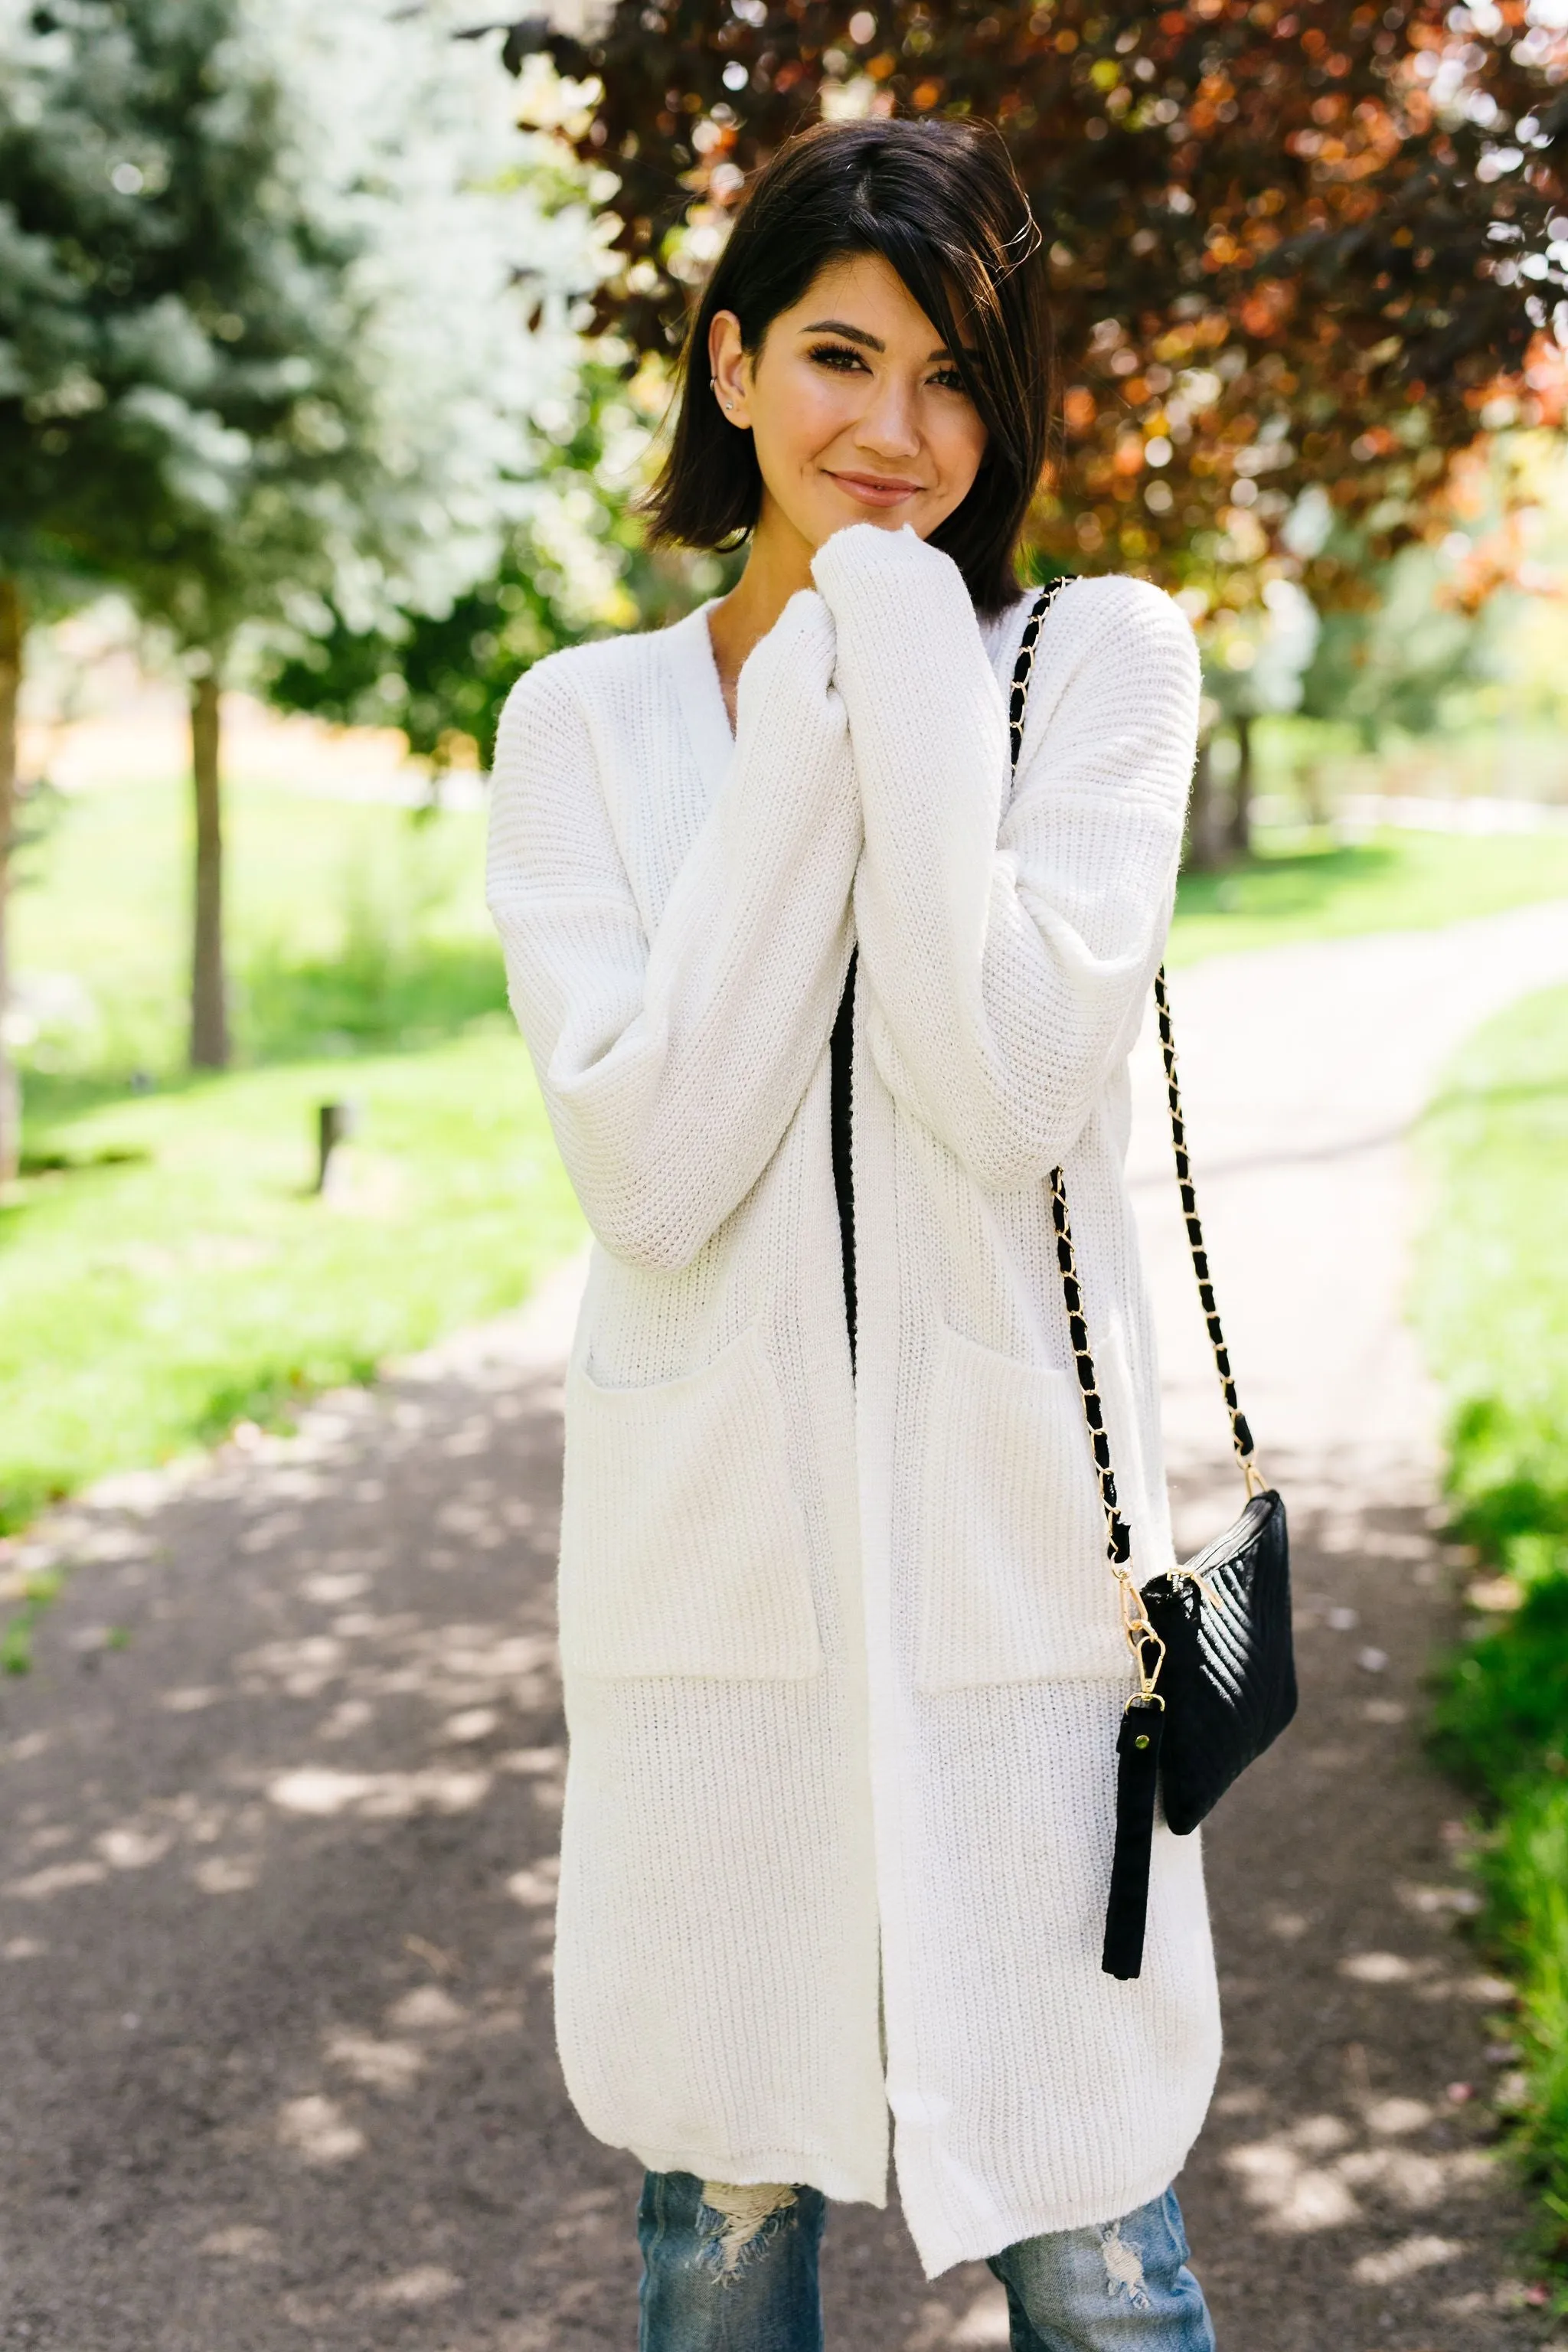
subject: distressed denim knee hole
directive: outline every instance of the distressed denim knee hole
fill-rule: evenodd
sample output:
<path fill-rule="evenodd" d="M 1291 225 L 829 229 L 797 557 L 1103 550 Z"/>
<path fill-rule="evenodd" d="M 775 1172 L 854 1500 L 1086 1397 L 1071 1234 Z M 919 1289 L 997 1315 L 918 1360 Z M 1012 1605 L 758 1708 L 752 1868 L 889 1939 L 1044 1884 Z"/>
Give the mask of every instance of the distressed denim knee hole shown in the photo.
<path fill-rule="evenodd" d="M 1124 2295 L 1135 2310 L 1148 2311 L 1153 2307 L 1145 2279 L 1142 2259 L 1137 2246 L 1123 2237 L 1121 2220 L 1100 2226 L 1100 2249 L 1107 2277 L 1107 2292 L 1113 2297 Z"/>
<path fill-rule="evenodd" d="M 796 2189 L 788 2184 L 731 2184 L 706 2181 L 702 2185 L 702 2203 L 698 2218 L 715 2256 L 720 2279 L 734 2278 L 774 2232 L 768 2226 L 798 2204 Z"/>

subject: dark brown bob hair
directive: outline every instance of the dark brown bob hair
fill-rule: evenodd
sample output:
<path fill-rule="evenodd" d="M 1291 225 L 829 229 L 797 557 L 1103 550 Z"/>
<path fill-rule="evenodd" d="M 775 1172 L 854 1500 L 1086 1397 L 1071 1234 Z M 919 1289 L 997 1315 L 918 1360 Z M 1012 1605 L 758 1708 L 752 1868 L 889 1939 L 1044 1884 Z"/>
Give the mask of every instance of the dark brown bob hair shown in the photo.
<path fill-rule="evenodd" d="M 973 488 L 931 539 L 959 565 L 978 612 L 995 614 L 1018 594 L 1014 550 L 1047 457 L 1055 373 L 1039 235 L 1000 135 L 986 127 L 943 120 L 879 119 L 818 125 L 791 139 L 756 175 L 692 320 L 680 365 L 679 414 L 670 450 L 647 505 L 654 541 L 713 550 L 736 546 L 756 525 L 763 487 L 751 432 L 730 424 L 709 392 L 709 324 L 721 310 L 738 316 L 744 350 L 755 359 L 773 320 L 799 301 L 824 266 L 858 254 L 880 254 L 936 327 L 987 429 L 986 449 Z"/>

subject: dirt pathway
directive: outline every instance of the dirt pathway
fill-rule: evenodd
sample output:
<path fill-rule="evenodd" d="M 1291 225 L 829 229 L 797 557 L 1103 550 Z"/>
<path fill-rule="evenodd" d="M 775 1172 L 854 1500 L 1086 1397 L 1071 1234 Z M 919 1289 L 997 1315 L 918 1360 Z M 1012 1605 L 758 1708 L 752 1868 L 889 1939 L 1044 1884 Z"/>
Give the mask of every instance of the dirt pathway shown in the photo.
<path fill-rule="evenodd" d="M 570 1270 L 523 1316 L 438 1350 L 374 1392 L 323 1400 L 293 1441 L 230 1448 L 191 1473 L 122 1481 L 39 1532 L 33 1555 L 73 1563 L 68 1592 L 41 1629 L 36 1674 L 0 1691 L 0 2345 L 66 2352 L 601 2352 L 633 2344 L 635 2165 L 587 2140 L 564 2103 L 551 2049 L 548 1942 L 563 1751 L 550 1630 L 561 1350 L 574 1277 Z M 1296 1520 L 1305 1706 L 1299 1727 L 1226 1801 L 1207 1843 L 1227 2009 L 1228 2058 L 1212 2122 L 1181 2187 L 1226 2352 L 1496 2352 L 1546 2341 L 1550 2325 L 1521 2300 L 1510 2244 L 1522 2210 L 1488 2152 L 1498 1995 L 1455 1930 L 1467 1895 L 1444 1832 L 1456 1801 L 1422 1766 L 1416 1738 L 1421 1666 L 1451 1622 L 1452 1568 L 1433 1528 L 1434 1404 L 1398 1315 L 1410 1199 L 1402 1138 L 1445 1055 L 1496 1005 L 1568 971 L 1568 910 L 1557 907 L 1435 934 L 1239 958 L 1179 976 L 1176 1015 L 1215 1256 L 1250 1411 Z M 834 2352 L 938 2352 L 1005 2343 L 998 2296 L 983 2267 L 923 2283 L 897 2216 L 841 2208 L 831 2227 L 826 2284 Z M 1144 1055 L 1134 1165 L 1168 1339 L 1172 1447 L 1183 1517 L 1205 1529 L 1231 1496 Z"/>

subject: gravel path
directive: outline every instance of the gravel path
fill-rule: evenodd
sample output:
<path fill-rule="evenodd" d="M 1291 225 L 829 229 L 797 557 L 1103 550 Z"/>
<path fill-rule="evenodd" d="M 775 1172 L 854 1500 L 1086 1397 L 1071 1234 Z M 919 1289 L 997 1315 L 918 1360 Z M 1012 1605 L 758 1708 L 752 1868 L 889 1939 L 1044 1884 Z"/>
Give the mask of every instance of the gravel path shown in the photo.
<path fill-rule="evenodd" d="M 324 1399 L 293 1440 L 230 1447 L 188 1471 L 120 1481 L 42 1528 L 20 1562 L 68 1559 L 76 1572 L 39 1633 L 37 1671 L 0 1693 L 0 2346 L 66 2352 L 627 2352 L 635 2337 L 634 2164 L 586 2139 L 563 2101 L 551 2047 L 548 1941 L 563 1748 L 550 1635 L 561 1351 L 578 1274 L 567 1268 L 523 1315 L 434 1351 L 374 1391 Z M 1247 1403 L 1296 1525 L 1304 1711 L 1293 1734 L 1226 1799 L 1207 1841 L 1229 2031 L 1225 2077 L 1181 2193 L 1226 2352 L 1502 2352 L 1551 2336 L 1517 2284 L 1518 2197 L 1489 2151 L 1500 1994 L 1462 1938 L 1466 1890 L 1447 1835 L 1458 1801 L 1423 1765 L 1416 1735 L 1422 1664 L 1450 1626 L 1458 1565 L 1446 1559 L 1434 1507 L 1435 1405 L 1399 1316 L 1410 1193 L 1403 1139 L 1445 1055 L 1492 1009 L 1568 971 L 1568 909 L 1557 906 L 1433 933 L 1237 957 L 1177 976 L 1175 1009 L 1204 1200 Z M 897 2215 L 840 2208 L 831 2225 L 826 2285 L 834 2352 L 942 2352 L 1005 2343 L 999 2297 L 982 2266 L 923 2283 Z M 1150 1052 L 1142 1052 L 1134 1178 L 1162 1299 L 1176 1492 L 1188 1533 L 1211 1530 L 1234 1495 L 1174 1212 Z"/>

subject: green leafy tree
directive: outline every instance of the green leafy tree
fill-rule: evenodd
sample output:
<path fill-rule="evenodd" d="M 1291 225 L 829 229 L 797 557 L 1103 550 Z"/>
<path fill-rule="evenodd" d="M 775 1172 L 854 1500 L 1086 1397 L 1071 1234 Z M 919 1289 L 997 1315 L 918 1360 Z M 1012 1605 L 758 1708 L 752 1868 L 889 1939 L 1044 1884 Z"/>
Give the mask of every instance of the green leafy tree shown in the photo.
<path fill-rule="evenodd" d="M 1413 547 L 1394 560 L 1378 580 L 1376 600 L 1368 606 L 1327 614 L 1313 658 L 1303 677 L 1303 715 L 1352 724 L 1369 751 L 1390 728 L 1420 736 L 1440 729 L 1457 697 L 1498 676 L 1497 630 L 1506 616 L 1506 599 L 1471 614 L 1447 588 L 1439 558 L 1429 549 Z"/>
<path fill-rule="evenodd" d="M 242 0 L 58 0 L 57 6 L 9 11 L 5 30 L 14 90 L 0 164 L 10 234 L 0 284 L 10 365 L 0 422 L 12 531 L 16 578 L 54 560 L 84 582 L 123 582 L 143 612 L 168 625 L 190 674 L 196 847 L 194 905 L 192 1059 L 218 1066 L 228 1055 L 222 966 L 218 697 L 224 664 L 240 625 L 268 598 L 319 565 L 325 509 L 340 522 L 346 514 L 340 461 L 365 403 L 349 365 L 356 319 L 345 286 L 355 239 L 310 202 L 291 164 L 289 93 L 273 62 L 247 33 Z"/>
<path fill-rule="evenodd" d="M 1561 675 L 1549 648 L 1560 639 L 1561 557 L 1568 544 L 1563 507 L 1563 445 L 1559 435 L 1508 434 L 1478 451 L 1454 481 L 1441 544 L 1410 547 L 1369 578 L 1373 593 L 1363 605 L 1330 611 L 1304 678 L 1301 708 L 1307 716 L 1353 723 L 1369 751 L 1390 728 L 1412 736 L 1432 734 L 1474 716 L 1489 690 L 1506 687 L 1511 712 L 1551 726 L 1562 724 Z M 1533 677 L 1520 664 L 1531 633 L 1531 599 L 1544 595 L 1543 633 Z"/>
<path fill-rule="evenodd" d="M 118 494 L 144 497 L 158 470 L 145 427 L 125 436 L 103 421 L 108 400 L 99 358 L 89 286 L 100 270 L 113 273 L 108 223 L 128 202 L 111 176 L 121 158 L 105 156 L 58 104 L 62 45 L 48 12 L 0 0 L 0 1183 L 15 1175 L 20 1153 L 21 1087 L 7 1042 L 8 908 L 13 856 L 19 835 L 17 755 L 18 713 L 29 621 L 83 593 L 84 520 L 97 505 L 110 507 Z"/>
<path fill-rule="evenodd" d="M 23 628 L 21 597 L 15 577 L 0 578 L 0 1185 L 12 1180 L 19 1164 L 21 1113 L 20 1088 L 10 1051 L 6 1027 L 8 1000 L 7 907 L 12 863 L 17 831 L 17 717 L 23 655 Z"/>
<path fill-rule="evenodd" d="M 1258 603 L 1240 613 L 1221 610 L 1204 632 L 1205 705 L 1229 729 L 1235 754 L 1228 793 L 1223 798 L 1215 789 L 1212 727 L 1201 741 L 1189 818 L 1188 866 L 1196 870 L 1213 870 L 1249 853 L 1254 779 L 1254 725 L 1259 718 L 1299 710 L 1303 701 L 1305 677 L 1321 638 L 1321 623 L 1309 598 L 1297 583 L 1279 576 L 1266 582 Z"/>
<path fill-rule="evenodd" d="M 648 555 L 634 508 L 649 425 L 617 366 L 596 355 L 584 361 L 570 387 L 549 407 L 550 438 L 536 427 L 521 495 L 522 509 L 509 524 L 493 572 L 437 612 L 403 609 L 368 628 L 355 628 L 337 611 L 329 630 L 309 636 L 269 667 L 268 696 L 279 704 L 346 724 L 393 724 L 404 730 L 411 752 L 438 772 L 454 762 L 488 764 L 502 705 L 520 674 L 548 653 L 606 631 L 672 618 L 718 565 L 683 565 Z"/>
<path fill-rule="evenodd" d="M 26 13 L 5 0 L 5 39 L 25 70 L 25 104 L 12 109 L 0 157 L 7 236 L 0 239 L 0 315 L 13 362 L 0 394 L 0 457 L 35 548 L 126 588 L 189 677 L 195 806 L 192 1060 L 217 1066 L 228 1056 L 222 936 L 221 688 L 263 631 L 302 636 L 347 611 L 363 626 L 413 596 L 433 611 L 490 567 L 504 510 L 496 488 L 520 457 L 519 397 L 536 373 L 512 284 L 517 209 L 476 179 L 500 171 L 514 132 L 494 56 L 454 45 L 439 28 L 358 0 L 314 13 L 300 0 L 58 0 Z M 37 325 L 39 284 L 55 305 Z"/>

